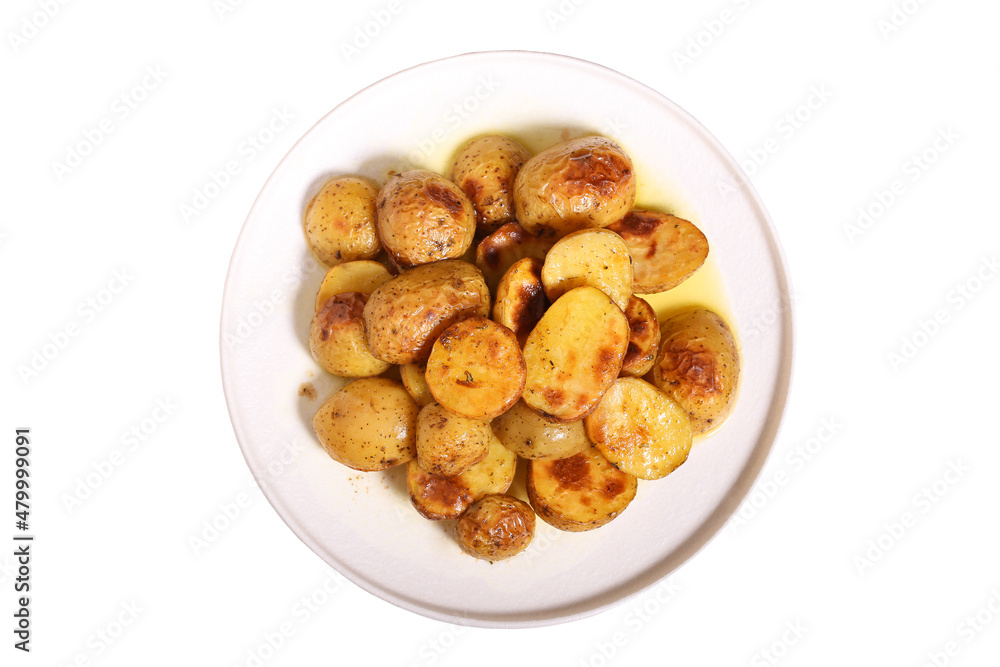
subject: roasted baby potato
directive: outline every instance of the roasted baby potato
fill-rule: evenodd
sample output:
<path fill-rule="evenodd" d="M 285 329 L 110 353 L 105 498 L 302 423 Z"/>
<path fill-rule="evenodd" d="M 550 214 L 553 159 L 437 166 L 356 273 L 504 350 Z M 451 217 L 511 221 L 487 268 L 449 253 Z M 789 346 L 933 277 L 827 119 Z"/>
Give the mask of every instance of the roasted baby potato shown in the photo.
<path fill-rule="evenodd" d="M 643 377 L 652 369 L 659 348 L 660 332 L 658 319 L 654 310 L 646 301 L 632 295 L 624 312 L 629 324 L 630 333 L 629 342 L 621 373 L 628 376 Z"/>
<path fill-rule="evenodd" d="M 461 518 L 456 526 L 456 536 L 458 544 L 467 553 L 478 558 L 492 562 L 512 557 L 525 550 L 533 539 L 535 523 L 535 514 L 527 504 L 513 496 L 495 494 L 487 496 L 473 505 Z"/>
<path fill-rule="evenodd" d="M 654 384 L 667 394 L 687 412 L 695 434 L 707 432 L 719 426 L 731 411 L 740 375 L 740 358 L 732 332 L 720 315 L 706 309 L 696 308 L 673 316 L 662 323 L 660 349 L 652 371 Z"/>
<path fill-rule="evenodd" d="M 606 392 L 596 410 L 584 419 L 587 435 L 601 453 L 618 469 L 642 479 L 653 480 L 666 476 L 686 460 L 692 444 L 691 423 L 685 411 L 656 387 L 640 378 L 627 377 L 618 379 Z"/>
<path fill-rule="evenodd" d="M 516 337 L 510 329 L 484 317 L 470 317 L 454 324 L 444 331 L 433 345 L 427 364 L 425 377 L 432 396 L 443 408 L 457 415 L 473 419 L 490 420 L 502 414 L 521 398 L 525 381 L 525 363 Z"/>
<path fill-rule="evenodd" d="M 629 338 L 628 322 L 623 313 L 606 294 L 594 287 L 584 286 L 570 290 L 551 306 L 528 337 L 523 352 L 527 370 L 525 389 L 523 395 L 524 403 L 552 421 L 563 422 L 581 419 L 594 409 L 606 390 L 620 373 Z"/>
<path fill-rule="evenodd" d="M 348 292 L 333 295 L 314 316 L 309 330 L 309 347 L 314 360 L 328 372 L 343 377 L 371 377 L 385 372 L 392 365 L 374 357 L 369 350 L 365 341 L 362 314 L 367 295 L 357 292 Z"/>
<path fill-rule="evenodd" d="M 400 383 L 386 378 L 363 378 L 348 383 L 323 404 L 313 417 L 313 428 L 321 444 L 332 458 L 353 469 L 364 471 L 376 471 L 407 462 L 416 456 L 416 425 L 419 408 Z"/>
<path fill-rule="evenodd" d="M 522 258 L 531 257 L 543 260 L 555 240 L 540 238 L 529 233 L 520 225 L 515 222 L 506 224 L 479 242 L 476 251 L 475 265 L 482 271 L 491 291 L 495 291 L 500 280 L 509 267 Z"/>
<path fill-rule="evenodd" d="M 400 372 L 401 380 L 404 386 L 420 407 L 423 407 L 435 401 L 431 394 L 425 378 L 426 366 L 425 362 L 419 363 L 411 363 L 400 366 Z"/>
<path fill-rule="evenodd" d="M 676 216 L 650 211 L 635 210 L 608 227 L 623 238 L 632 255 L 634 280 L 633 291 L 640 294 L 650 294 L 666 291 L 680 284 L 692 275 L 704 263 L 709 251 L 708 241 L 703 233 L 692 223 Z"/>
<path fill-rule="evenodd" d="M 493 438 L 487 457 L 456 476 L 445 476 L 429 473 L 420 468 L 415 459 L 407 463 L 406 480 L 411 502 L 420 514 L 429 520 L 443 520 L 457 518 L 474 502 L 490 494 L 506 492 L 513 480 L 516 469 L 517 456 L 502 445 L 498 439 Z"/>
<path fill-rule="evenodd" d="M 614 141 L 601 136 L 587 136 L 559 143 L 539 153 L 526 162 L 516 176 L 514 191 L 515 211 L 518 222 L 532 234 L 555 239 L 580 229 L 605 227 L 625 216 L 635 203 L 636 183 L 631 160 Z"/>
<path fill-rule="evenodd" d="M 523 347 L 528 335 L 538 323 L 549 305 L 549 301 L 545 294 L 541 276 L 542 264 L 541 260 L 530 257 L 521 259 L 514 263 L 502 277 L 496 290 L 492 314 L 493 320 L 513 331 L 519 345 Z"/>
<path fill-rule="evenodd" d="M 527 494 L 532 507 L 539 517 L 557 529 L 575 532 L 591 530 L 606 524 L 621 514 L 635 496 L 637 488 L 637 477 L 617 469 L 594 447 L 570 457 L 556 460 L 529 460 L 527 470 Z"/>
<path fill-rule="evenodd" d="M 330 267 L 344 261 L 374 258 L 382 248 L 376 232 L 376 197 L 379 189 L 369 179 L 354 177 L 340 177 L 328 179 L 307 205 L 304 214 L 304 229 L 309 246 L 320 261 Z"/>
<path fill-rule="evenodd" d="M 457 260 L 443 260 L 406 271 L 378 287 L 371 295 L 365 305 L 363 315 L 366 341 L 373 356 L 387 362 L 400 365 L 426 360 L 437 337 L 454 322 L 469 316 L 488 317 L 490 306 L 490 294 L 481 273 L 473 265 Z"/>
<path fill-rule="evenodd" d="M 380 241 L 398 266 L 404 269 L 445 259 L 459 259 L 472 244 L 476 226 L 475 209 L 462 190 L 442 176 L 426 170 L 412 170 L 393 175 L 377 194 L 377 230 Z"/>
<path fill-rule="evenodd" d="M 632 292 L 632 269 L 629 249 L 619 235 L 605 229 L 587 229 L 570 233 L 555 243 L 546 256 L 541 273 L 541 277 L 547 297 L 552 302 L 571 289 L 585 285 L 595 287 L 608 295 L 620 309 L 625 310 Z"/>
<path fill-rule="evenodd" d="M 568 457 L 590 448 L 592 444 L 586 434 L 583 421 L 577 421 L 565 423 L 554 423 L 545 419 L 526 405 L 523 401 L 519 401 L 509 410 L 494 420 L 491 426 L 494 433 L 507 449 L 526 459 L 556 459 Z"/>
<path fill-rule="evenodd" d="M 530 153 L 514 139 L 498 135 L 485 135 L 473 139 L 460 148 L 453 161 L 449 171 L 449 179 L 461 188 L 475 208 L 478 234 L 489 234 L 504 224 L 514 221 L 513 187 L 516 174 L 521 167 L 530 157 Z"/>
<path fill-rule="evenodd" d="M 438 404 L 433 403 L 420 409 L 416 422 L 416 453 L 417 461 L 421 468 L 430 473 L 446 476 L 452 476 L 460 474 L 487 457 L 494 437 L 488 422 L 460 417 L 449 412 Z"/>
<path fill-rule="evenodd" d="M 371 294 L 379 286 L 393 277 L 385 266 L 376 261 L 366 260 L 358 260 L 345 262 L 334 266 L 327 272 L 317 293 L 316 304 L 316 310 L 319 311 L 326 301 L 335 295 L 348 292 L 357 292 L 367 295 Z"/>

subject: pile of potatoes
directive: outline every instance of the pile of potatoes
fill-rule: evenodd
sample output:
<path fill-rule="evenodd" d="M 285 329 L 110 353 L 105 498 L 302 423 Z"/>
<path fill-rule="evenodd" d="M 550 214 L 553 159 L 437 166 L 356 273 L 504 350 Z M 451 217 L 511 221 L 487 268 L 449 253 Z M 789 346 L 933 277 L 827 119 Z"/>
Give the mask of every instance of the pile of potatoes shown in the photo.
<path fill-rule="evenodd" d="M 358 471 L 377 471 L 405 464 L 408 493 L 417 512 L 428 520 L 457 520 L 454 533 L 460 546 L 473 556 L 493 561 L 514 556 L 529 546 L 537 517 L 563 531 L 589 531 L 618 517 L 635 497 L 639 480 L 661 479 L 686 461 L 694 436 L 719 426 L 731 409 L 739 377 L 739 355 L 730 327 L 716 313 L 695 307 L 659 323 L 653 308 L 639 296 L 669 290 L 693 275 L 710 251 L 704 234 L 691 222 L 665 213 L 635 209 L 636 180 L 631 159 L 615 141 L 596 135 L 561 142 L 533 156 L 512 138 L 490 134 L 472 139 L 457 152 L 447 177 L 424 169 L 393 173 L 381 187 L 360 177 L 331 177 L 309 203 L 304 214 L 305 237 L 316 256 L 331 267 L 319 287 L 308 347 L 317 363 L 331 374 L 353 379 L 324 403 L 312 421 L 318 439 L 332 458 Z M 520 458 L 526 461 L 527 503 L 508 494 Z"/>

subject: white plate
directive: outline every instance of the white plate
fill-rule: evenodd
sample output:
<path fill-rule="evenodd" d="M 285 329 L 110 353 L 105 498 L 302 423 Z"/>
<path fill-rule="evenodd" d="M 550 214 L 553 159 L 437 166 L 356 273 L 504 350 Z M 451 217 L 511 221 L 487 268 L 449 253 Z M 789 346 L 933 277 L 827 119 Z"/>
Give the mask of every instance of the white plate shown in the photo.
<path fill-rule="evenodd" d="M 568 57 L 526 52 L 493 52 L 463 55 L 408 69 L 366 88 L 326 115 L 296 144 L 271 175 L 248 216 L 232 257 L 223 301 L 221 356 L 224 388 L 235 432 L 248 464 L 266 496 L 293 532 L 323 559 L 356 584 L 393 604 L 433 618 L 477 626 L 506 627 L 544 625 L 594 614 L 656 583 L 694 554 L 726 523 L 757 477 L 775 436 L 785 401 L 791 364 L 791 317 L 783 257 L 766 212 L 734 160 L 700 124 L 660 94 L 612 70 Z M 322 181 L 331 175 L 360 174 L 384 183 L 386 170 L 418 166 L 443 170 L 449 155 L 465 139 L 489 131 L 511 133 L 536 151 L 565 136 L 599 132 L 617 139 L 634 159 L 642 202 L 691 217 L 709 237 L 714 266 L 725 287 L 722 304 L 742 346 L 743 378 L 735 410 L 720 432 L 696 445 L 687 463 L 665 479 L 642 483 L 633 505 L 612 523 L 588 533 L 562 533 L 539 521 L 535 541 L 524 555 L 493 565 L 462 554 L 443 525 L 421 519 L 409 504 L 401 469 L 383 473 L 357 473 L 331 460 L 317 443 L 310 427 L 313 412 L 341 383 L 316 368 L 306 344 L 314 297 L 323 272 L 309 254 L 301 229 L 301 210 Z M 311 382 L 319 395 L 311 400 L 297 393 L 304 382 Z"/>

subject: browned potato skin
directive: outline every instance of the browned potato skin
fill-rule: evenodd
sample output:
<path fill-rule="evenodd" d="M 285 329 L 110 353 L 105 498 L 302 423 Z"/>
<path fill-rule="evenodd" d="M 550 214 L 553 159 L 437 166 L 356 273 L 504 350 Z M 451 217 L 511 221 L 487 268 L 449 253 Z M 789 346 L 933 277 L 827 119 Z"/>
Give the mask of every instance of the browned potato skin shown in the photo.
<path fill-rule="evenodd" d="M 458 320 L 472 316 L 487 317 L 490 307 L 490 294 L 481 273 L 472 265 L 459 260 L 444 260 L 411 269 L 383 284 L 372 293 L 364 307 L 363 316 L 366 341 L 373 356 L 386 362 L 400 365 L 427 360 L 434 342 L 441 333 Z"/>
<path fill-rule="evenodd" d="M 502 276 L 516 261 L 528 257 L 544 260 L 547 253 L 554 243 L 554 239 L 540 238 L 529 233 L 519 223 L 513 222 L 504 225 L 480 241 L 476 249 L 476 266 L 482 271 L 491 291 L 495 291 Z"/>
<path fill-rule="evenodd" d="M 487 457 L 490 450 L 491 443 L 495 439 L 488 422 L 464 418 L 450 413 L 438 404 L 433 403 L 419 410 L 416 422 L 416 453 L 417 461 L 421 468 L 427 472 L 445 476 L 451 476 L 460 474 Z"/>
<path fill-rule="evenodd" d="M 459 545 L 467 553 L 478 558 L 492 562 L 513 557 L 526 549 L 533 538 L 535 526 L 535 515 L 530 506 L 518 499 L 507 495 L 496 494 L 487 496 L 473 505 L 461 518 L 456 527 L 456 537 Z"/>
<path fill-rule="evenodd" d="M 454 414 L 471 419 L 490 420 L 505 412 L 520 399 L 525 383 L 525 364 L 518 341 L 510 329 L 484 317 L 470 317 L 454 324 L 444 331 L 433 345 L 427 364 L 425 376 L 430 392 L 440 405 Z"/>
<path fill-rule="evenodd" d="M 388 370 L 391 365 L 374 357 L 365 344 L 362 314 L 367 295 L 355 291 L 333 295 L 312 318 L 309 335 L 309 347 L 314 360 L 326 371 L 342 377 L 368 377 L 378 375 Z"/>
<path fill-rule="evenodd" d="M 408 462 L 416 456 L 416 423 L 419 409 L 399 382 L 384 378 L 363 378 L 348 383 L 323 404 L 313 418 L 313 428 L 321 444 L 332 458 L 351 468 L 362 471 L 379 471 L 395 465 Z"/>
<path fill-rule="evenodd" d="M 377 230 L 380 241 L 397 265 L 404 269 L 445 259 L 459 259 L 472 244 L 476 226 L 475 211 L 472 204 L 461 189 L 441 175 L 425 170 L 410 170 L 392 176 L 377 194 Z"/>
<path fill-rule="evenodd" d="M 630 334 L 628 347 L 623 364 L 621 375 L 637 377 L 643 377 L 651 370 L 655 361 L 659 347 L 660 335 L 660 326 L 655 312 L 648 302 L 633 295 L 630 299 L 624 312 L 629 324 Z"/>
<path fill-rule="evenodd" d="M 620 219 L 633 207 L 636 193 L 636 181 L 631 160 L 616 142 L 601 136 L 587 136 L 559 143 L 532 157 L 519 171 L 515 180 L 514 196 L 517 221 L 530 233 L 555 240 L 575 230 L 607 226 Z"/>
<path fill-rule="evenodd" d="M 659 293 L 673 288 L 685 281 L 701 267 L 708 255 L 709 245 L 706 237 L 693 223 L 672 215 L 651 211 L 635 210 L 608 227 L 623 238 L 631 253 L 633 261 L 633 292 L 641 294 Z"/>
<path fill-rule="evenodd" d="M 519 346 L 523 347 L 529 334 L 541 319 L 550 304 L 544 290 L 541 277 L 542 261 L 533 257 L 519 259 L 505 272 L 496 289 L 492 316 L 493 320 L 510 329 L 517 339 Z"/>
<path fill-rule="evenodd" d="M 308 203 L 304 213 L 304 227 L 308 243 L 316 256 L 327 266 L 332 266 L 344 261 L 374 258 L 381 251 L 381 245 L 375 229 L 377 186 L 368 179 L 356 177 L 340 177 L 327 180 L 316 195 Z"/>
<path fill-rule="evenodd" d="M 529 459 L 547 460 L 565 458 L 589 449 L 592 445 L 585 431 L 583 420 L 565 423 L 554 423 L 542 417 L 520 400 L 509 410 L 494 420 L 491 426 L 495 435 L 506 448 L 524 458 Z"/>
<path fill-rule="evenodd" d="M 526 483 L 529 502 L 539 517 L 557 529 L 573 532 L 587 531 L 603 526 L 621 514 L 634 498 L 637 490 L 637 478 L 612 466 L 595 447 L 567 458 L 555 460 L 528 460 Z"/>
<path fill-rule="evenodd" d="M 680 405 L 689 414 L 694 434 L 705 433 L 718 427 L 729 414 L 733 406 L 740 373 L 740 358 L 732 332 L 724 320 L 717 314 L 707 309 L 695 308 L 666 319 L 662 324 L 660 350 L 652 372 L 654 384 Z"/>
<path fill-rule="evenodd" d="M 504 224 L 515 221 L 513 198 L 514 179 L 519 169 L 530 157 L 530 153 L 521 145 L 511 138 L 498 135 L 486 135 L 473 139 L 458 150 L 449 171 L 449 178 L 463 190 L 475 208 L 478 234 L 489 234 Z"/>

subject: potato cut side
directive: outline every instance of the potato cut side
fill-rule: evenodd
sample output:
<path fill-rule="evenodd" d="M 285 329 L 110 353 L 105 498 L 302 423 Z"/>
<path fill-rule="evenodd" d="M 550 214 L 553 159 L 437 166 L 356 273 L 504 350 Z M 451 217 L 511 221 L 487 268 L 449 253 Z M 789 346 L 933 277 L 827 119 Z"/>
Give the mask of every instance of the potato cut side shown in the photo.
<path fill-rule="evenodd" d="M 550 304 L 545 294 L 541 276 L 542 261 L 532 257 L 518 260 L 505 272 L 496 289 L 492 315 L 493 320 L 513 331 L 519 345 L 523 347 L 528 335 L 538 323 Z"/>
<path fill-rule="evenodd" d="M 386 378 L 363 378 L 348 383 L 323 404 L 313 418 L 313 428 L 321 444 L 332 458 L 354 469 L 364 471 L 376 471 L 407 462 L 416 456 L 416 427 L 419 408 L 400 383 Z"/>
<path fill-rule="evenodd" d="M 314 316 L 309 330 L 309 347 L 314 360 L 326 371 L 342 377 L 371 377 L 389 370 L 391 364 L 373 357 L 365 341 L 362 314 L 367 295 L 357 292 L 347 292 L 333 295 Z"/>
<path fill-rule="evenodd" d="M 590 448 L 592 444 L 586 434 L 583 421 L 577 421 L 565 423 L 554 423 L 542 417 L 520 400 L 508 411 L 494 420 L 492 424 L 493 432 L 506 448 L 527 459 L 556 459 L 568 457 Z"/>
<path fill-rule="evenodd" d="M 530 157 L 530 153 L 520 144 L 511 138 L 499 135 L 484 135 L 471 140 L 459 149 L 454 158 L 448 174 L 450 179 L 463 190 L 475 207 L 477 222 L 477 234 L 488 234 L 504 224 L 514 221 L 513 186 L 517 171 Z"/>
<path fill-rule="evenodd" d="M 660 330 L 658 319 L 655 312 L 648 302 L 636 296 L 632 296 L 624 312 L 629 324 L 630 334 L 629 343 L 622 369 L 621 374 L 636 377 L 643 377 L 652 369 L 659 348 Z"/>
<path fill-rule="evenodd" d="M 637 490 L 637 478 L 616 468 L 595 448 L 590 448 L 569 458 L 547 461 L 532 460 L 528 462 L 527 475 L 527 494 L 532 507 L 540 518 L 560 530 L 576 532 L 591 530 L 606 524 L 621 514 L 634 498 Z"/>
<path fill-rule="evenodd" d="M 419 363 L 410 363 L 399 367 L 401 380 L 404 386 L 417 403 L 421 408 L 431 403 L 435 402 L 426 381 L 425 375 L 426 371 L 426 362 Z"/>
<path fill-rule="evenodd" d="M 599 289 L 610 297 L 620 309 L 625 310 L 632 292 L 632 270 L 629 249 L 618 234 L 604 229 L 589 229 L 571 233 L 556 242 L 546 256 L 541 275 L 547 297 L 553 302 L 570 289 L 586 285 Z"/>
<path fill-rule="evenodd" d="M 461 548 L 468 554 L 491 562 L 510 558 L 524 551 L 533 539 L 535 524 L 535 515 L 530 506 L 518 499 L 508 495 L 494 494 L 485 497 L 473 505 L 461 518 L 456 526 L 456 539 Z"/>
<path fill-rule="evenodd" d="M 552 421 L 565 422 L 581 419 L 595 408 L 601 397 L 620 372 L 629 340 L 628 322 L 623 313 L 606 294 L 593 287 L 585 286 L 570 290 L 551 306 L 528 337 L 523 350 L 527 373 L 523 400 L 530 407 Z"/>
<path fill-rule="evenodd" d="M 416 453 L 417 461 L 421 468 L 430 473 L 446 476 L 458 475 L 484 459 L 488 456 L 494 437 L 488 422 L 461 417 L 451 413 L 435 402 L 419 410 L 416 422 Z"/>
<path fill-rule="evenodd" d="M 393 277 L 386 267 L 378 262 L 370 260 L 358 260 L 338 264 L 332 267 L 326 274 L 317 293 L 315 310 L 319 311 L 328 299 L 338 294 L 349 292 L 358 292 L 369 296 L 378 287 Z"/>
<path fill-rule="evenodd" d="M 374 258 L 382 249 L 376 230 L 376 198 L 379 190 L 369 179 L 354 177 L 339 177 L 328 179 L 307 205 L 304 214 L 304 228 L 307 241 L 314 254 L 329 267 L 345 261 Z"/>
<path fill-rule="evenodd" d="M 692 430 L 690 421 L 685 411 L 656 387 L 639 378 L 619 378 L 605 394 L 596 410 L 585 419 L 586 432 L 596 448 L 616 467 L 641 479 L 659 479 L 670 473 L 686 460 L 692 445 Z"/>
<path fill-rule="evenodd" d="M 473 419 L 490 420 L 505 412 L 519 400 L 524 389 L 525 377 L 525 363 L 518 342 L 511 329 L 483 317 L 472 317 L 456 323 L 444 331 L 433 345 L 427 364 L 425 377 L 431 393 L 440 405 L 454 414 Z"/>
<path fill-rule="evenodd" d="M 709 252 L 709 245 L 706 237 L 693 223 L 675 216 L 659 212 L 635 210 L 608 227 L 623 238 L 632 255 L 634 280 L 632 289 L 635 293 L 648 294 L 663 292 L 677 286 L 691 276 L 705 261 Z"/>
<path fill-rule="evenodd" d="M 544 260 L 547 253 L 554 243 L 554 239 L 543 239 L 528 233 L 519 223 L 513 222 L 504 225 L 480 241 L 476 249 L 475 265 L 482 271 L 491 292 L 495 292 L 502 276 L 518 260 L 528 257 Z"/>

